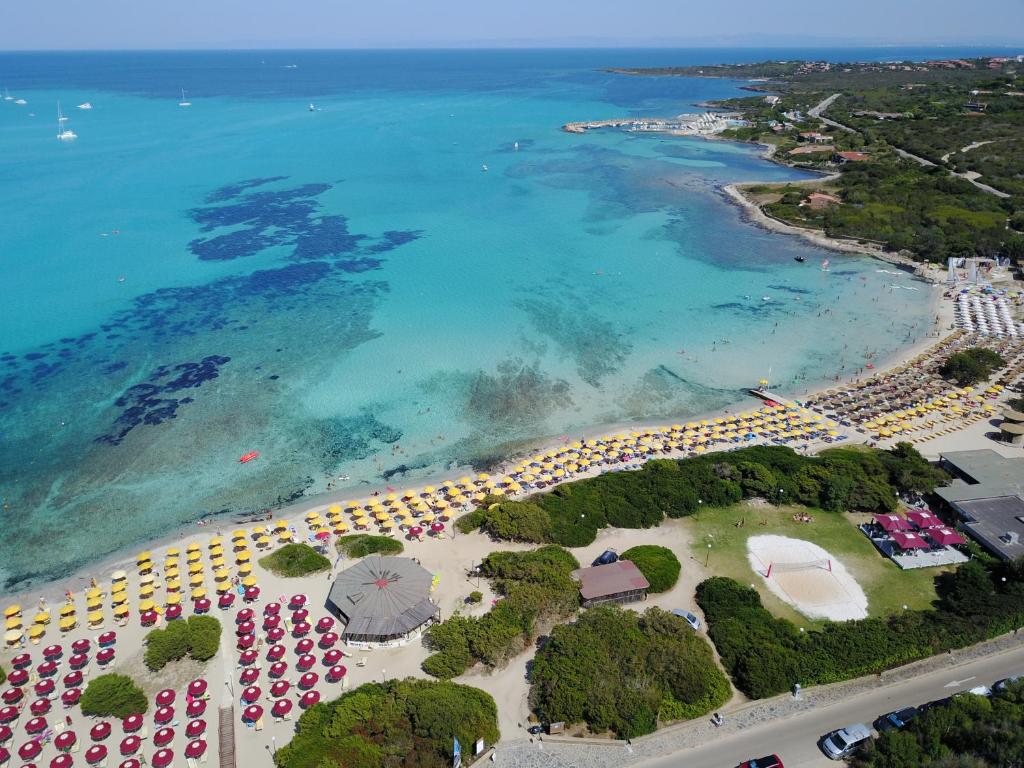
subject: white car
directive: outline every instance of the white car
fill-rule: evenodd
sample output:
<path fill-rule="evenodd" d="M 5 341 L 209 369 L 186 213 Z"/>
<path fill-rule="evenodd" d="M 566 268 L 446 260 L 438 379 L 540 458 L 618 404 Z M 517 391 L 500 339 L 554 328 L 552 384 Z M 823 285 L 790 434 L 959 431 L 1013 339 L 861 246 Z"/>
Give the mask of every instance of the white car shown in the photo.
<path fill-rule="evenodd" d="M 700 618 L 691 612 L 678 609 L 673 609 L 672 611 L 673 615 L 680 617 L 688 623 L 694 631 L 699 631 L 701 627 L 701 623 Z"/>

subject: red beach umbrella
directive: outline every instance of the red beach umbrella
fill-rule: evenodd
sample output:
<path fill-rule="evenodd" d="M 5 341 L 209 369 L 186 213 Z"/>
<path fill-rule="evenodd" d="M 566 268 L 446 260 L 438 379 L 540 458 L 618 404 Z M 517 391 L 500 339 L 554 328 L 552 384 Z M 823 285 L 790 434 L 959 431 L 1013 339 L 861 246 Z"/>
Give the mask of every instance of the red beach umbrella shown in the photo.
<path fill-rule="evenodd" d="M 5 725 L 0 725 L 0 745 L 6 744 L 13 736 L 13 731 L 9 726 Z"/>
<path fill-rule="evenodd" d="M 75 653 L 69 659 L 69 666 L 73 669 L 81 669 L 88 665 L 89 659 L 87 655 L 83 653 Z"/>
<path fill-rule="evenodd" d="M 199 678 L 190 682 L 187 688 L 188 694 L 194 697 L 201 696 L 207 691 L 208 685 L 205 679 Z"/>
<path fill-rule="evenodd" d="M 305 709 L 313 706 L 320 701 L 320 695 L 316 690 L 311 690 L 304 693 L 300 700 L 300 706 Z"/>
<path fill-rule="evenodd" d="M 163 689 L 156 694 L 155 701 L 158 707 L 164 707 L 172 705 L 175 701 L 176 697 L 175 691 L 168 689 Z"/>
<path fill-rule="evenodd" d="M 242 636 L 252 634 L 255 629 L 255 624 L 251 621 L 244 621 L 236 625 L 236 636 Z"/>
<path fill-rule="evenodd" d="M 101 741 L 107 738 L 110 734 L 112 729 L 111 724 L 107 721 L 101 721 L 90 729 L 90 738 L 94 741 Z"/>
<path fill-rule="evenodd" d="M 323 634 L 318 645 L 322 648 L 325 649 L 332 647 L 338 640 L 338 635 L 333 632 L 328 632 Z"/>
<path fill-rule="evenodd" d="M 282 698 L 275 701 L 272 708 L 272 715 L 277 718 L 285 717 L 291 710 L 293 705 L 291 700 L 286 698 Z"/>
<path fill-rule="evenodd" d="M 281 617 L 278 615 L 268 615 L 264 617 L 262 625 L 264 630 L 270 630 L 278 627 L 281 621 Z"/>
<path fill-rule="evenodd" d="M 270 677 L 275 678 L 280 677 L 288 671 L 288 663 L 281 661 L 272 664 L 269 670 Z"/>
<path fill-rule="evenodd" d="M 61 697 L 62 704 L 66 707 L 70 707 L 76 705 L 80 700 L 82 693 L 81 688 L 69 688 L 64 691 Z"/>
<path fill-rule="evenodd" d="M 229 609 L 235 600 L 235 593 L 228 592 L 221 595 L 218 599 L 218 607 L 224 610 Z"/>
<path fill-rule="evenodd" d="M 254 722 L 261 718 L 263 714 L 263 709 L 260 705 L 254 704 L 247 707 L 243 712 L 243 718 L 245 721 Z"/>
<path fill-rule="evenodd" d="M 55 674 L 59 666 L 53 660 L 46 660 L 37 667 L 37 673 L 42 677 L 46 677 Z"/>
<path fill-rule="evenodd" d="M 259 679 L 260 670 L 255 667 L 250 667 L 243 670 L 242 671 L 239 677 L 239 683 L 245 686 L 254 684 Z"/>
<path fill-rule="evenodd" d="M 5 690 L 2 695 L 2 699 L 5 704 L 14 705 L 24 697 L 24 691 L 20 688 L 16 687 L 12 687 Z"/>
<path fill-rule="evenodd" d="M 277 644 L 270 647 L 267 652 L 267 659 L 270 661 L 276 661 L 282 658 L 285 654 L 286 650 L 284 646 L 279 644 Z"/>
<path fill-rule="evenodd" d="M 305 638 L 296 643 L 295 650 L 296 654 L 301 655 L 308 654 L 314 647 L 313 639 Z"/>
<path fill-rule="evenodd" d="M 244 599 L 247 601 L 254 601 L 259 598 L 260 590 L 257 586 L 245 588 Z"/>
<path fill-rule="evenodd" d="M 108 631 L 103 633 L 99 636 L 97 641 L 100 646 L 103 647 L 116 643 L 116 632 L 112 631 Z"/>
<path fill-rule="evenodd" d="M 119 764 L 118 768 L 141 768 L 141 763 L 138 759 L 134 758 L 130 758 L 123 761 Z"/>
<path fill-rule="evenodd" d="M 424 533 L 424 529 L 420 526 L 413 526 L 408 529 L 408 535 L 411 537 L 419 537 Z"/>
<path fill-rule="evenodd" d="M 314 535 L 317 540 L 323 541 L 330 538 L 330 532 L 324 529 L 319 531 Z"/>
<path fill-rule="evenodd" d="M 160 616 L 154 611 L 146 611 L 140 614 L 140 621 L 143 626 L 151 626 L 155 624 Z"/>
<path fill-rule="evenodd" d="M 289 608 L 295 610 L 304 607 L 307 601 L 306 595 L 302 594 L 296 594 L 291 597 L 289 601 Z"/>
<path fill-rule="evenodd" d="M 330 682 L 336 682 L 342 679 L 345 675 L 347 671 L 345 667 L 338 665 L 339 666 L 334 666 L 327 672 L 326 679 Z"/>
<path fill-rule="evenodd" d="M 332 666 L 338 663 L 343 657 L 342 651 L 334 648 L 326 652 L 323 657 L 323 662 L 325 666 Z"/>
<path fill-rule="evenodd" d="M 42 752 L 42 748 L 39 742 L 35 740 L 27 741 L 19 747 L 18 754 L 23 760 L 30 761 L 36 757 Z"/>
<path fill-rule="evenodd" d="M 202 719 L 196 719 L 189 721 L 186 727 L 186 736 L 191 739 L 197 738 L 205 732 L 207 727 L 206 721 Z"/>
<path fill-rule="evenodd" d="M 42 696 L 47 696 L 53 692 L 56 686 L 52 678 L 48 678 L 43 680 L 42 680 L 34 686 L 34 690 L 37 696 L 44 697 Z"/>
<path fill-rule="evenodd" d="M 193 608 L 195 613 L 206 613 L 210 608 L 212 604 L 208 598 L 199 598 L 193 602 Z"/>
<path fill-rule="evenodd" d="M 111 647 L 103 647 L 96 655 L 96 661 L 102 665 L 106 664 L 114 660 L 115 656 L 115 650 Z"/>
<path fill-rule="evenodd" d="M 236 623 L 241 623 L 252 620 L 255 615 L 254 610 L 250 607 L 244 607 L 237 612 L 236 617 Z"/>
<path fill-rule="evenodd" d="M 435 522 L 430 525 L 430 530 L 435 533 L 443 532 L 445 527 L 443 523 L 439 522 Z"/>
<path fill-rule="evenodd" d="M 174 715 L 174 711 L 173 707 L 162 707 L 157 709 L 154 715 L 154 721 L 159 724 L 164 724 L 173 720 Z"/>
<path fill-rule="evenodd" d="M 169 727 L 165 727 L 158 730 L 154 735 L 153 740 L 156 747 L 163 747 L 169 744 L 173 741 L 175 734 L 174 729 Z"/>
<path fill-rule="evenodd" d="M 108 751 L 106 747 L 100 744 L 97 744 L 90 747 L 85 754 L 86 761 L 91 764 L 102 762 L 107 756 Z"/>
<path fill-rule="evenodd" d="M 63 677 L 63 685 L 67 688 L 79 687 L 83 680 L 83 673 L 78 670 L 74 670 Z"/>
<path fill-rule="evenodd" d="M 73 758 L 68 754 L 64 753 L 56 756 L 50 762 L 50 768 L 71 768 L 73 765 Z"/>
<path fill-rule="evenodd" d="M 241 697 L 242 702 L 245 704 L 253 703 L 259 699 L 262 693 L 261 689 L 257 686 L 250 686 L 243 690 Z"/>
<path fill-rule="evenodd" d="M 330 617 L 326 616 L 318 619 L 316 626 L 316 630 L 321 633 L 329 631 L 334 627 L 335 621 Z"/>
<path fill-rule="evenodd" d="M 265 616 L 274 616 L 278 615 L 281 609 L 280 603 L 276 602 L 271 602 L 266 605 L 263 612 Z"/>
<path fill-rule="evenodd" d="M 299 687 L 303 689 L 309 689 L 315 686 L 319 680 L 319 676 L 313 672 L 307 672 L 301 676 L 299 683 Z"/>
<path fill-rule="evenodd" d="M 141 738 L 136 735 L 129 735 L 121 740 L 119 748 L 121 755 L 128 756 L 135 754 L 141 746 Z"/>
<path fill-rule="evenodd" d="M 239 650 L 246 650 L 253 647 L 256 642 L 256 637 L 252 634 L 248 634 L 241 637 L 239 637 L 236 645 Z"/>
<path fill-rule="evenodd" d="M 6 706 L 1 708 L 0 709 L 0 722 L 5 724 L 17 719 L 20 713 L 14 706 Z"/>
<path fill-rule="evenodd" d="M 293 628 L 292 633 L 294 637 L 301 637 L 309 633 L 311 629 L 310 625 L 306 622 L 302 621 L 294 624 Z"/>
<path fill-rule="evenodd" d="M 293 624 L 301 622 L 306 622 L 308 618 L 309 614 L 308 610 L 304 608 L 300 608 L 293 611 L 292 618 Z"/>
<path fill-rule="evenodd" d="M 172 620 L 180 618 L 182 614 L 182 606 L 178 604 L 166 606 L 165 613 L 165 619 Z"/>
<path fill-rule="evenodd" d="M 305 654 L 300 656 L 296 663 L 297 668 L 301 671 L 306 671 L 312 668 L 315 664 L 316 659 L 313 655 Z"/>
<path fill-rule="evenodd" d="M 73 652 L 77 654 L 86 654 L 91 648 L 91 641 L 85 638 L 81 638 L 73 642 L 71 647 Z"/>
<path fill-rule="evenodd" d="M 202 699 L 193 699 L 193 701 L 187 703 L 186 712 L 187 717 L 192 718 L 199 717 L 204 714 L 207 706 L 206 701 Z"/>
<path fill-rule="evenodd" d="M 275 626 L 267 631 L 267 638 L 269 642 L 276 643 L 286 636 L 283 628 L 279 626 Z"/>
<path fill-rule="evenodd" d="M 44 648 L 43 653 L 44 659 L 55 659 L 60 657 L 63 653 L 63 649 L 61 645 L 54 644 Z"/>
<path fill-rule="evenodd" d="M 144 725 L 144 717 L 140 714 L 131 714 L 124 718 L 122 722 L 123 730 L 127 733 L 133 733 L 139 730 Z"/>
<path fill-rule="evenodd" d="M 22 653 L 15 656 L 12 660 L 11 664 L 16 669 L 23 669 L 31 664 L 31 656 L 27 653 Z"/>
<path fill-rule="evenodd" d="M 166 768 L 173 762 L 174 753 L 168 749 L 161 749 L 154 753 L 151 763 L 155 768 Z"/>
<path fill-rule="evenodd" d="M 5 747 L 0 747 L 0 765 L 5 765 L 9 760 L 11 755 L 9 751 Z"/>
<path fill-rule="evenodd" d="M 278 698 L 287 694 L 290 689 L 290 683 L 285 680 L 280 680 L 273 683 L 270 689 L 271 697 Z"/>
<path fill-rule="evenodd" d="M 239 663 L 245 666 L 251 665 L 257 660 L 258 656 L 257 652 L 251 648 L 241 653 L 239 657 Z"/>
<path fill-rule="evenodd" d="M 65 730 L 54 737 L 54 744 L 57 749 L 61 751 L 69 750 L 77 741 L 77 737 L 74 731 Z"/>
<path fill-rule="evenodd" d="M 31 735 L 44 731 L 48 726 L 46 719 L 42 717 L 34 717 L 27 722 L 25 726 L 26 732 Z"/>
<path fill-rule="evenodd" d="M 29 680 L 29 673 L 24 669 L 15 669 L 9 674 L 7 679 L 9 684 L 16 687 L 24 686 Z"/>
<path fill-rule="evenodd" d="M 47 699 L 36 699 L 30 706 L 30 710 L 33 715 L 43 715 L 49 712 L 51 708 L 51 702 Z"/>
<path fill-rule="evenodd" d="M 185 754 L 187 758 L 194 759 L 201 757 L 206 750 L 206 744 L 205 740 L 200 739 L 196 739 L 188 743 L 185 750 Z"/>

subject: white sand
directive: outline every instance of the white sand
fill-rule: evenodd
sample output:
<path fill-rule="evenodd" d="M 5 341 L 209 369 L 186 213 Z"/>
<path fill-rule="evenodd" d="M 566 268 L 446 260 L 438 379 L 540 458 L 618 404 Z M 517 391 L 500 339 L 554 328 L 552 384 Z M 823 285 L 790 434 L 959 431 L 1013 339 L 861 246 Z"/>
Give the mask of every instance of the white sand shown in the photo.
<path fill-rule="evenodd" d="M 773 594 L 809 618 L 820 618 L 838 621 L 866 618 L 868 602 L 863 590 L 842 564 L 826 550 L 808 541 L 777 535 L 751 536 L 747 542 L 748 559 L 753 570 L 764 579 L 767 587 Z M 807 566 L 793 571 L 784 567 L 802 564 Z"/>

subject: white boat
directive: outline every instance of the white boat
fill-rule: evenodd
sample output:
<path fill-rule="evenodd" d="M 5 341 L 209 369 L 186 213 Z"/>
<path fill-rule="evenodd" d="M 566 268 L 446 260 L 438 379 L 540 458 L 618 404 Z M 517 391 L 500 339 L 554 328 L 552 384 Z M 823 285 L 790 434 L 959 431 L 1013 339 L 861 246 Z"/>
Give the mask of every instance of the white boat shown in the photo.
<path fill-rule="evenodd" d="M 483 172 L 487 172 L 489 170 L 487 165 L 485 164 L 483 164 L 481 169 Z"/>
<path fill-rule="evenodd" d="M 27 103 L 28 102 L 24 99 L 20 99 L 20 98 L 15 101 L 15 104 L 20 105 L 26 105 Z"/>
<path fill-rule="evenodd" d="M 519 149 L 519 143 L 517 140 L 514 144 L 514 151 L 518 151 Z"/>
<path fill-rule="evenodd" d="M 181 93 L 181 100 L 178 104 L 179 107 L 191 107 L 191 102 L 186 100 L 184 91 L 182 88 Z"/>
<path fill-rule="evenodd" d="M 91 110 L 92 106 L 90 102 L 85 102 L 76 106 L 78 107 L 76 108 L 83 110 Z"/>
<path fill-rule="evenodd" d="M 4 101 L 12 101 L 13 97 L 10 96 L 7 88 L 5 86 L 4 93 Z"/>
<path fill-rule="evenodd" d="M 309 103 L 308 111 L 312 112 L 316 112 L 316 108 L 313 103 Z"/>
<path fill-rule="evenodd" d="M 59 101 L 57 103 L 57 116 L 58 124 L 57 139 L 63 141 L 74 140 L 78 136 L 69 128 L 65 127 L 64 123 L 68 120 L 63 116 Z"/>

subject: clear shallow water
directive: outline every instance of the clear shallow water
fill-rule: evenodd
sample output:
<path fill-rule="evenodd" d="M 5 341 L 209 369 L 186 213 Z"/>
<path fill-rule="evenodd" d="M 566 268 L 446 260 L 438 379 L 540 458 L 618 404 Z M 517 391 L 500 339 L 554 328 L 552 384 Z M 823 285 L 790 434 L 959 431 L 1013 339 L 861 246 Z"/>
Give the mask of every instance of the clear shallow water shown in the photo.
<path fill-rule="evenodd" d="M 0 540 L 0 589 L 13 590 L 63 575 L 101 556 L 205 515 L 251 510 L 324 490 L 330 475 L 405 486 L 450 464 L 482 466 L 519 446 L 597 424 L 674 419 L 730 404 L 763 375 L 798 389 L 862 364 L 867 351 L 884 357 L 921 335 L 928 325 L 928 288 L 869 259 L 834 256 L 829 274 L 816 267 L 828 253 L 745 224 L 717 190 L 730 180 L 799 178 L 740 145 L 617 133 L 564 134 L 558 126 L 575 119 L 693 111 L 692 103 L 738 91 L 726 81 L 613 77 L 597 66 L 708 60 L 693 52 L 240 53 L 0 55 L 0 77 L 25 106 L 0 101 L 0 227 L 3 233 L 4 310 L 0 322 L 0 471 L 5 535 Z M 80 139 L 70 144 L 54 140 L 57 98 Z M 255 448 L 262 458 L 243 467 L 237 456 Z M 179 88 L 186 87 L 192 108 L 178 108 Z M 724 58 L 762 58 L 765 52 L 745 51 Z"/>

